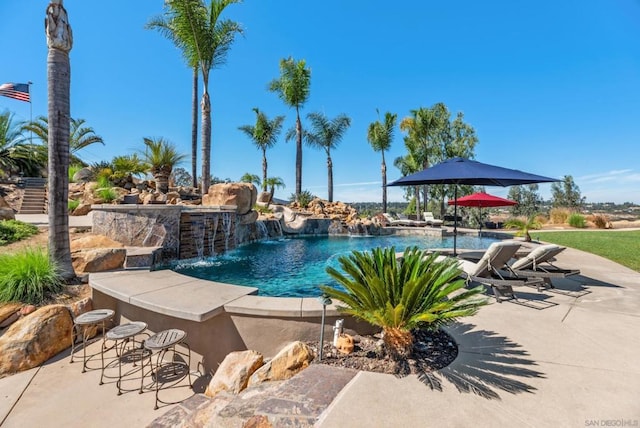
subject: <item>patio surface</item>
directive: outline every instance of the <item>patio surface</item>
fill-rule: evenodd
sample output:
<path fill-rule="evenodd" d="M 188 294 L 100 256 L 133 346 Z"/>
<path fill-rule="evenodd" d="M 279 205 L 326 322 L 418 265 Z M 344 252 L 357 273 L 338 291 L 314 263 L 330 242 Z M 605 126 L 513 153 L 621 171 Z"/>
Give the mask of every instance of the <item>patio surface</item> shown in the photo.
<path fill-rule="evenodd" d="M 486 306 L 478 314 L 449 329 L 459 346 L 459 357 L 449 366 L 426 380 L 432 387 L 425 385 L 416 376 L 398 377 L 361 371 L 348 382 L 322 414 L 317 424 L 321 427 L 458 426 L 581 426 L 640 426 L 640 274 L 600 257 L 568 248 L 559 257 L 559 265 L 581 268 L 582 274 L 571 279 L 554 280 L 557 290 L 538 293 L 532 288 L 515 289 L 523 304 L 508 302 Z M 41 426 L 56 427 L 90 426 L 94 427 L 145 426 L 176 406 L 165 406 L 153 411 L 153 393 L 127 393 L 118 397 L 113 382 L 98 386 L 100 370 L 91 370 L 83 374 L 80 363 L 69 364 L 68 350 L 39 367 L 0 380 L 0 426 L 5 427 Z M 167 392 L 165 398 L 183 399 L 191 395 L 183 388 Z M 200 392 L 207 379 L 203 379 L 195 389 Z M 95 343 L 88 348 L 95 351 L 100 343 Z"/>

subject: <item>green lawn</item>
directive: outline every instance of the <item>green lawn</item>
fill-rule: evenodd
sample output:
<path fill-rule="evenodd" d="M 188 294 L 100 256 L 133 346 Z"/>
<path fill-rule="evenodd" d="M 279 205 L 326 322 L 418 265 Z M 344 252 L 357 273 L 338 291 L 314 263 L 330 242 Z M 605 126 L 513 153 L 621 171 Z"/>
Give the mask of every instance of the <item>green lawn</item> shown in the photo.
<path fill-rule="evenodd" d="M 595 254 L 609 259 L 634 270 L 640 272 L 640 231 L 602 231 L 598 230 L 586 231 L 546 232 L 536 230 L 530 232 L 533 238 L 548 242 L 570 247 Z"/>

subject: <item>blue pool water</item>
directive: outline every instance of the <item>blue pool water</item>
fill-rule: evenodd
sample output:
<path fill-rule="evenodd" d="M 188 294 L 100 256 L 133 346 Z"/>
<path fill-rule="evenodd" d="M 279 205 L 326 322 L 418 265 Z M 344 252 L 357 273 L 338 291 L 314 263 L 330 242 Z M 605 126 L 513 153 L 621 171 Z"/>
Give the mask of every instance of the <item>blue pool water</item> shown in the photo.
<path fill-rule="evenodd" d="M 290 238 L 257 242 L 242 246 L 225 254 L 195 262 L 177 264 L 171 269 L 182 274 L 213 281 L 259 288 L 259 294 L 266 296 L 295 297 L 311 297 L 320 295 L 319 285 L 337 285 L 325 272 L 327 266 L 339 267 L 337 257 L 350 254 L 353 250 L 366 251 L 376 247 L 395 247 L 396 251 L 402 251 L 409 246 L 417 246 L 422 249 L 433 248 L 451 248 L 453 244 L 453 237 L 441 238 L 421 236 L 377 236 L 375 237 L 316 237 Z M 495 239 L 460 236 L 456 239 L 458 248 L 466 248 L 479 249 L 488 247 Z"/>

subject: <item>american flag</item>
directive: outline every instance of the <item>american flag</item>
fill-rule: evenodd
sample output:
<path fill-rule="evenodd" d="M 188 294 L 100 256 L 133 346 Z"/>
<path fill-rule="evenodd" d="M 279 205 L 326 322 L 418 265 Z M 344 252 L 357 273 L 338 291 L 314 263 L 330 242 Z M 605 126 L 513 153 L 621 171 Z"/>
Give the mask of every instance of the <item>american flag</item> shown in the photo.
<path fill-rule="evenodd" d="M 12 83 L 7 83 L 0 85 L 0 95 L 15 99 L 21 101 L 30 102 L 29 85 L 21 83 L 16 84 Z"/>

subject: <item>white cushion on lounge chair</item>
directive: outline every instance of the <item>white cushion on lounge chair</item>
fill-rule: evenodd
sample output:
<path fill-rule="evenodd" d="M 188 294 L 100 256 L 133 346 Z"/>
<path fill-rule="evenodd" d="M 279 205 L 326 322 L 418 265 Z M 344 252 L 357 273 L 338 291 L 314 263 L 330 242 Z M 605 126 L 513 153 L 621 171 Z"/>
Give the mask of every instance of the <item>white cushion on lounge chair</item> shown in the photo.
<path fill-rule="evenodd" d="M 519 242 L 511 241 L 502 241 L 492 243 L 486 251 L 480 260 L 476 263 L 466 260 L 460 260 L 460 266 L 467 275 L 478 277 L 485 277 L 490 276 L 491 272 L 494 272 L 502 268 L 515 254 L 520 246 Z"/>
<path fill-rule="evenodd" d="M 428 225 L 437 226 L 441 226 L 443 223 L 443 221 L 435 218 L 432 212 L 423 212 L 423 217 L 425 221 Z"/>
<path fill-rule="evenodd" d="M 553 244 L 546 244 L 548 245 L 543 245 L 536 248 L 525 256 L 511 264 L 511 269 L 516 270 L 530 269 L 535 268 L 536 265 L 552 260 L 555 256 L 566 248 Z"/>

